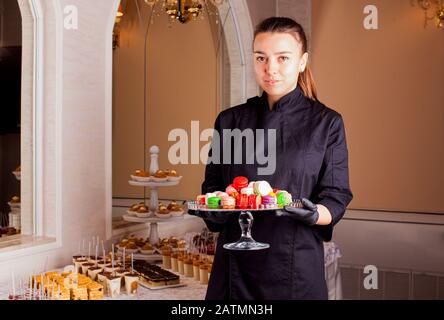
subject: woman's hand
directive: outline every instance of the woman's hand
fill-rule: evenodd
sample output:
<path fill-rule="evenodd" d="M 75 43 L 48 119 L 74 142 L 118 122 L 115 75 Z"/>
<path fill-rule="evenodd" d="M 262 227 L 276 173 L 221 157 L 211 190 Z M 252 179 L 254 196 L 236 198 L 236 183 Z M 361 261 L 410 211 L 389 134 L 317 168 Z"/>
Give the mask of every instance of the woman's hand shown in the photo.
<path fill-rule="evenodd" d="M 319 210 L 318 206 L 307 199 L 303 197 L 302 202 L 303 207 L 289 206 L 285 206 L 283 210 L 278 210 L 276 213 L 277 216 L 286 216 L 291 218 L 302 222 L 308 225 L 312 226 L 318 223 L 320 216 Z"/>

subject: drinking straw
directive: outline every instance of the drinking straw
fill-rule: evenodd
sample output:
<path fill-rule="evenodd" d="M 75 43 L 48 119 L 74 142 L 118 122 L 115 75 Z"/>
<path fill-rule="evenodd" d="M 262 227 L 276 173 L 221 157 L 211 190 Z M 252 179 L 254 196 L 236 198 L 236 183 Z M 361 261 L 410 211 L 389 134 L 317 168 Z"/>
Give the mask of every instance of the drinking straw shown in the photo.
<path fill-rule="evenodd" d="M 135 271 L 134 270 L 133 265 L 133 253 L 131 253 L 131 272 Z"/>
<path fill-rule="evenodd" d="M 98 260 L 98 244 L 96 244 L 95 251 L 95 258 L 96 266 L 97 268 Z"/>

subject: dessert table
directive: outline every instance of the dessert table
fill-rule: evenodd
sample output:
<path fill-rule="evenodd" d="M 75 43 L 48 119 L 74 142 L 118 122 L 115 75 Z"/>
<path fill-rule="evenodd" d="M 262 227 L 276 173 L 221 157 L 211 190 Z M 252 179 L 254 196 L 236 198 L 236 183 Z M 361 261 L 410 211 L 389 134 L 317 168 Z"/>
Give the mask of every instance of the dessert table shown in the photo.
<path fill-rule="evenodd" d="M 133 296 L 128 295 L 124 292 L 119 296 L 115 298 L 105 297 L 105 300 L 203 300 L 205 297 L 207 285 L 201 284 L 192 278 L 181 275 L 180 280 L 185 286 L 174 288 L 166 288 L 154 290 L 139 286 L 137 294 Z M 340 271 L 338 259 L 341 257 L 341 253 L 337 245 L 334 242 L 324 243 L 325 269 L 325 275 L 327 284 L 329 300 L 342 300 L 342 288 Z M 0 285 L 0 300 L 7 299 L 9 294 L 12 290 L 11 283 L 4 283 Z"/>

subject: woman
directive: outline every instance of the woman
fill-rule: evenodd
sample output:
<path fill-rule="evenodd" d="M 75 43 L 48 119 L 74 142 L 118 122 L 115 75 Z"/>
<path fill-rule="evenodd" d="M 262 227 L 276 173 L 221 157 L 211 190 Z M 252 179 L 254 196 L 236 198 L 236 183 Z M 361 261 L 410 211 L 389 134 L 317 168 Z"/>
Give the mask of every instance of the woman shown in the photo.
<path fill-rule="evenodd" d="M 258 251 L 230 251 L 223 248 L 223 244 L 238 241 L 240 230 L 237 217 L 230 215 L 204 220 L 211 231 L 220 232 L 217 250 L 206 298 L 211 300 L 224 299 L 328 299 L 324 270 L 323 242 L 331 240 L 334 225 L 341 219 L 352 197 L 348 179 L 348 157 L 343 120 L 340 114 L 325 106 L 317 100 L 316 91 L 308 64 L 307 41 L 302 26 L 288 18 L 268 18 L 257 26 L 254 38 L 254 63 L 257 82 L 264 91 L 263 96 L 250 99 L 245 104 L 220 112 L 214 127 L 222 134 L 222 129 L 253 129 L 276 130 L 276 169 L 272 175 L 264 176 L 257 175 L 259 164 L 223 164 L 211 163 L 207 165 L 202 190 L 203 194 L 226 188 L 238 176 L 245 176 L 251 181 L 266 180 L 274 187 L 291 193 L 294 199 L 303 199 L 303 208 L 286 207 L 283 214 L 277 215 L 271 212 L 256 214 L 252 231 L 256 241 L 270 243 L 270 249 Z"/>

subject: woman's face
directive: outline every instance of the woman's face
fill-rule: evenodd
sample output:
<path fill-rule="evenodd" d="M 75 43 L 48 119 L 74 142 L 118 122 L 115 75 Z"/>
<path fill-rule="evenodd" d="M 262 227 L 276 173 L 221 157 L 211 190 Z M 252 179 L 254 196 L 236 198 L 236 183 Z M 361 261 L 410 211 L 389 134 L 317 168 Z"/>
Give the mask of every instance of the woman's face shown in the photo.
<path fill-rule="evenodd" d="M 302 46 L 293 35 L 286 33 L 272 33 L 268 32 L 258 34 L 255 39 L 254 44 L 254 61 L 256 80 L 261 87 L 268 95 L 270 106 L 276 102 L 281 98 L 296 88 L 298 80 L 299 73 L 304 71 L 307 63 L 308 55 L 307 53 L 302 54 Z"/>

